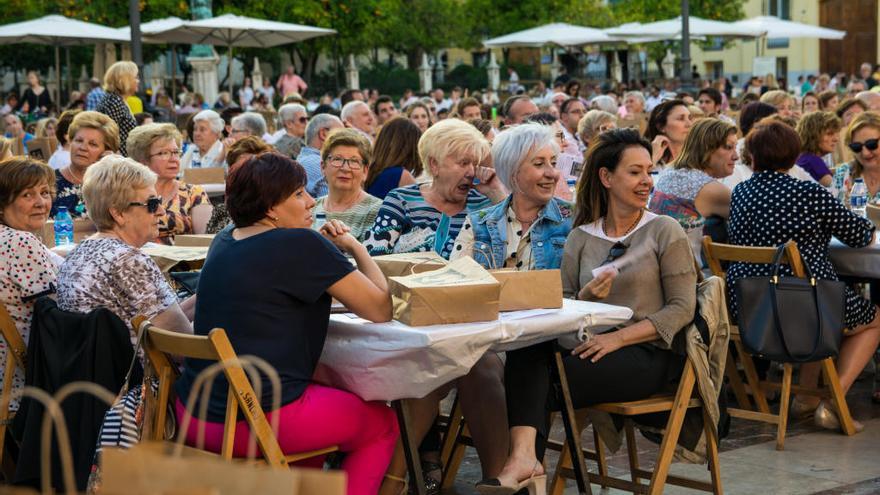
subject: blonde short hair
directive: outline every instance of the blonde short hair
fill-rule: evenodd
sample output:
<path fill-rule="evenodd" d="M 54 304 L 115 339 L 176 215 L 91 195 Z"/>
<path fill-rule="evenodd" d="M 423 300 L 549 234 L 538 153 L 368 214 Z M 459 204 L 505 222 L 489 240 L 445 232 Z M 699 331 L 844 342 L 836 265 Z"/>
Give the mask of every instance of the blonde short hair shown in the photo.
<path fill-rule="evenodd" d="M 612 122 L 616 125 L 618 120 L 616 115 L 600 110 L 595 109 L 587 112 L 578 123 L 577 134 L 586 142 L 590 142 L 593 138 L 599 134 L 599 130 L 604 123 L 608 122 Z"/>
<path fill-rule="evenodd" d="M 361 134 L 353 129 L 345 128 L 339 128 L 331 131 L 323 144 L 321 151 L 321 157 L 322 161 L 326 161 L 331 151 L 338 146 L 349 146 L 357 148 L 365 168 L 372 160 L 372 146 L 368 139 Z"/>
<path fill-rule="evenodd" d="M 135 88 L 131 87 L 132 83 L 127 77 L 137 78 L 138 72 L 138 68 L 136 64 L 130 61 L 120 61 L 111 65 L 107 70 L 104 76 L 104 90 L 121 95 L 125 95 L 134 92 Z"/>
<path fill-rule="evenodd" d="M 157 141 L 175 141 L 179 147 L 182 140 L 182 136 L 174 124 L 166 123 L 154 123 L 136 127 L 130 132 L 126 141 L 126 149 L 129 157 L 145 165 L 149 162 L 150 157 L 149 155 L 151 146 Z"/>
<path fill-rule="evenodd" d="M 136 190 L 156 185 L 157 175 L 147 167 L 130 158 L 126 158 L 119 155 L 108 155 L 87 168 L 83 181 L 82 192 L 83 198 L 90 217 L 99 231 L 112 230 L 116 223 L 110 210 L 114 209 L 121 212 L 126 210 L 134 199 Z"/>
<path fill-rule="evenodd" d="M 425 170 L 430 174 L 430 160 L 433 159 L 439 163 L 449 156 L 461 156 L 467 154 L 472 154 L 478 164 L 491 154 L 491 146 L 484 136 L 473 126 L 463 121 L 456 119 L 445 119 L 428 128 L 422 135 L 418 144 L 418 150 L 419 156 Z"/>
<path fill-rule="evenodd" d="M 791 100 L 792 96 L 784 90 L 776 89 L 778 90 L 772 90 L 765 93 L 760 97 L 760 102 L 768 104 L 778 108 L 781 105 L 787 100 Z"/>
<path fill-rule="evenodd" d="M 92 111 L 85 111 L 76 114 L 68 129 L 68 142 L 72 141 L 79 130 L 86 128 L 98 130 L 103 135 L 104 144 L 106 149 L 114 152 L 118 151 L 120 142 L 118 126 L 112 119 L 103 113 Z"/>

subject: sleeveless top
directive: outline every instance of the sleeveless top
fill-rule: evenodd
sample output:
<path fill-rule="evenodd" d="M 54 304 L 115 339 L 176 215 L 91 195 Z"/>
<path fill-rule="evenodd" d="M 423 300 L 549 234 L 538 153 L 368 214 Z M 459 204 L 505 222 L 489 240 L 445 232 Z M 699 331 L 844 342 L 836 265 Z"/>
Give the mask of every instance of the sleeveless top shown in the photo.
<path fill-rule="evenodd" d="M 400 179 L 404 170 L 402 166 L 394 166 L 385 169 L 377 176 L 372 184 L 366 188 L 366 193 L 383 200 L 390 191 L 399 187 Z"/>

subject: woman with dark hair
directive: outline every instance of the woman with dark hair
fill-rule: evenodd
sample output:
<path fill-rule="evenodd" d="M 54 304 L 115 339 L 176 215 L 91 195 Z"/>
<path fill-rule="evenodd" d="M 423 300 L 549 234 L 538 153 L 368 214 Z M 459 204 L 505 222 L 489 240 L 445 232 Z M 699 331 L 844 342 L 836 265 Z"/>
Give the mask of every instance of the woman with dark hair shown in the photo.
<path fill-rule="evenodd" d="M 688 104 L 680 99 L 665 101 L 657 105 L 651 112 L 645 137 L 651 144 L 651 158 L 656 168 L 661 169 L 676 159 L 680 153 L 692 123 L 690 119 L 690 112 L 688 108 Z"/>
<path fill-rule="evenodd" d="M 737 141 L 736 146 L 736 151 L 738 158 L 735 165 L 733 173 L 720 181 L 732 191 L 736 185 L 750 178 L 753 173 L 749 161 L 744 155 L 744 146 L 745 138 L 751 130 L 754 125 L 763 118 L 777 113 L 777 109 L 772 105 L 755 101 L 744 106 L 741 111 L 739 119 L 740 137 Z"/>
<path fill-rule="evenodd" d="M 318 232 L 311 230 L 311 209 L 316 203 L 305 190 L 306 172 L 298 163 L 277 153 L 263 153 L 231 172 L 226 189 L 226 204 L 236 228 L 223 230 L 215 239 L 201 273 L 194 327 L 196 335 L 207 335 L 212 328 L 223 327 L 238 355 L 256 355 L 277 369 L 282 382 L 282 408 L 271 412 L 271 387 L 264 388 L 261 402 L 269 417 L 279 416 L 278 442 L 286 455 L 336 445 L 347 454 L 343 463 L 350 494 L 375 494 L 382 481 L 398 437 L 395 414 L 382 402 L 367 403 L 349 392 L 316 384 L 311 380 L 326 337 L 332 295 L 358 316 L 380 323 L 391 320 L 391 303 L 385 278 L 365 249 L 340 221 L 330 221 Z M 197 420 L 186 440 L 194 445 L 199 427 L 206 426 L 206 449 L 221 452 L 227 388 L 225 383 L 215 383 L 208 405 L 208 420 L 204 423 Z M 196 375 L 210 363 L 188 359 L 176 387 L 179 397 L 187 397 Z M 249 428 L 243 420 L 238 425 L 233 448 L 234 455 L 244 457 L 248 448 Z M 177 417 L 182 418 L 185 407 L 178 399 L 176 405 Z M 341 251 L 351 254 L 358 266 L 354 268 Z"/>
<path fill-rule="evenodd" d="M 561 265 L 564 297 L 629 306 L 634 316 L 619 329 L 594 336 L 573 350 L 564 360 L 574 407 L 580 408 L 599 403 L 644 399 L 664 389 L 671 377 L 679 377 L 685 358 L 669 350 L 673 338 L 693 317 L 696 301 L 696 267 L 686 235 L 674 219 L 645 211 L 651 186 L 651 145 L 633 129 L 618 129 L 600 134 L 591 148 L 577 190 L 577 211 L 571 232 L 566 242 Z M 507 493 L 544 482 L 541 462 L 548 433 L 548 398 L 551 390 L 550 371 L 554 341 L 506 353 L 505 384 L 511 439 L 511 453 L 499 477 L 481 482 L 487 493 L 498 493 L 500 487 L 508 488 Z M 599 273 L 593 270 L 607 266 Z"/>
<path fill-rule="evenodd" d="M 369 165 L 364 187 L 367 193 L 379 199 L 384 199 L 391 190 L 416 183 L 415 177 L 421 175 L 423 168 L 418 153 L 418 144 L 421 134 L 418 126 L 410 119 L 403 117 L 395 117 L 386 122 L 379 131 L 373 149 L 373 159 Z"/>
<path fill-rule="evenodd" d="M 872 244 L 876 231 L 871 222 L 849 211 L 817 182 L 796 180 L 787 173 L 794 164 L 801 151 L 800 139 L 794 130 L 780 122 L 761 122 L 746 138 L 746 147 L 751 157 L 755 173 L 733 191 L 728 228 L 730 244 L 746 246 L 777 246 L 791 240 L 796 242 L 803 260 L 815 278 L 835 281 L 839 278 L 828 257 L 828 247 L 832 236 L 853 247 L 862 247 Z M 846 328 L 837 363 L 841 387 L 845 394 L 871 358 L 880 340 L 880 315 L 878 308 L 851 288 L 846 289 Z M 813 412 L 816 425 L 829 429 L 839 429 L 840 423 L 830 403 L 813 398 L 799 398 L 792 406 L 792 415 Z M 747 277 L 770 276 L 772 264 L 731 263 L 727 273 L 727 287 L 734 287 L 737 280 Z M 800 384 L 805 386 L 816 385 L 818 378 L 818 366 L 812 365 L 802 367 Z M 735 290 L 728 292 L 732 320 L 736 318 L 738 307 Z M 780 268 L 779 276 L 792 276 L 791 269 L 786 265 Z"/>

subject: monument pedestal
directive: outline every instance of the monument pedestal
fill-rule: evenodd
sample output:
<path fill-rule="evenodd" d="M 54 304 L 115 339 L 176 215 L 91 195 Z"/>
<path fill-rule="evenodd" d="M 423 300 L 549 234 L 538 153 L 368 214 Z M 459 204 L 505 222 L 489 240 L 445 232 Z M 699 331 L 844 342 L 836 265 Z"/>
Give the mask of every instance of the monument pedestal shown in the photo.
<path fill-rule="evenodd" d="M 187 59 L 192 67 L 192 79 L 193 91 L 201 94 L 209 105 L 213 105 L 216 101 L 218 96 L 218 87 L 219 83 L 217 71 L 217 67 L 219 62 L 216 57 L 188 57 Z M 234 102 L 236 96 L 232 95 Z"/>

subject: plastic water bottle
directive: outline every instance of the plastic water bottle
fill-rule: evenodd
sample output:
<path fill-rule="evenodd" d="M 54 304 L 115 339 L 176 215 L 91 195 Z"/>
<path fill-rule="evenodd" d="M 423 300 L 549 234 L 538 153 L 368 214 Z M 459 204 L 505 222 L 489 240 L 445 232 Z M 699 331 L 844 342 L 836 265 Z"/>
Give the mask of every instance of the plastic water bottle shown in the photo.
<path fill-rule="evenodd" d="M 572 197 L 574 202 L 576 199 L 576 193 L 577 179 L 575 178 L 570 178 L 568 179 L 567 180 L 567 185 Z"/>
<path fill-rule="evenodd" d="M 862 217 L 866 217 L 866 208 L 868 196 L 868 192 L 866 187 L 862 178 L 857 178 L 850 193 L 850 205 L 852 212 Z"/>
<path fill-rule="evenodd" d="M 73 220 L 66 207 L 62 206 L 58 206 L 58 211 L 54 219 L 55 246 L 74 244 L 74 227 Z"/>

